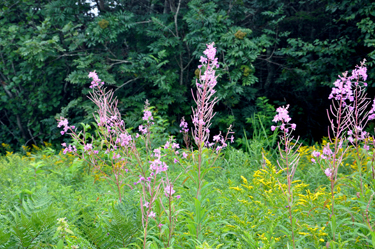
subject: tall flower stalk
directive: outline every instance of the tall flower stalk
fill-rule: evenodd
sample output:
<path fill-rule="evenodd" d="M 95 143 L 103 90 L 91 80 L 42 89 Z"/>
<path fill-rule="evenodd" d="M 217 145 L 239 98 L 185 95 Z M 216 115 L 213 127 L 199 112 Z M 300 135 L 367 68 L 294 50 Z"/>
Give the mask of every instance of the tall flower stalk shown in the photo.
<path fill-rule="evenodd" d="M 205 56 L 201 56 L 200 59 L 201 65 L 197 66 L 200 70 L 199 77 L 196 81 L 196 85 L 197 89 L 194 95 L 193 89 L 192 91 L 193 98 L 196 104 L 196 108 L 192 108 L 192 120 L 194 127 L 192 130 L 192 136 L 198 150 L 198 158 L 196 164 L 195 171 L 191 173 L 190 177 L 196 185 L 195 200 L 195 220 L 190 223 L 195 229 L 195 235 L 198 240 L 202 240 L 202 231 L 204 222 L 202 217 L 208 217 L 207 211 L 202 205 L 205 194 L 201 192 L 204 185 L 204 177 L 213 167 L 222 149 L 227 147 L 227 140 L 229 135 L 233 133 L 230 126 L 225 136 L 220 134 L 213 136 L 213 142 L 209 142 L 210 134 L 210 128 L 212 119 L 215 115 L 213 109 L 218 100 L 214 95 L 216 92 L 214 89 L 217 84 L 217 78 L 215 69 L 219 68 L 218 60 L 216 57 L 216 49 L 213 43 L 207 45 L 207 49 L 203 52 Z M 207 150 L 208 153 L 213 151 L 217 152 L 215 156 L 211 155 L 205 155 L 205 149 L 211 148 L 211 150 Z M 183 119 L 181 127 L 186 127 Z M 233 134 L 230 139 L 233 143 Z M 186 129 L 181 131 L 186 133 Z"/>
<path fill-rule="evenodd" d="M 197 79 L 196 82 L 197 90 L 195 96 L 192 89 L 191 91 L 196 105 L 195 109 L 192 108 L 193 115 L 192 116 L 192 120 L 194 127 L 192 134 L 194 141 L 198 148 L 198 167 L 197 192 L 196 199 L 199 196 L 201 187 L 202 177 L 202 154 L 204 146 L 207 146 L 210 134 L 211 121 L 215 114 L 213 111 L 214 105 L 218 102 L 217 97 L 214 97 L 215 92 L 214 88 L 217 83 L 217 77 L 215 74 L 215 68 L 219 67 L 217 58 L 215 58 L 216 52 L 216 48 L 213 47 L 214 43 L 208 45 L 204 53 L 207 57 L 201 56 L 200 61 L 203 64 L 198 67 L 205 72 L 199 75 L 199 83 Z"/>
<path fill-rule="evenodd" d="M 293 179 L 300 157 L 298 150 L 301 145 L 298 142 L 299 138 L 293 142 L 292 131 L 296 129 L 296 124 L 290 123 L 291 119 L 289 116 L 288 112 L 289 104 L 285 107 L 281 107 L 277 108 L 277 116 L 276 114 L 272 122 L 281 123 L 280 125 L 276 126 L 271 126 L 271 130 L 274 131 L 278 128 L 283 132 L 280 136 L 281 140 L 278 144 L 278 148 L 280 153 L 280 157 L 283 163 L 277 162 L 281 170 L 286 171 L 287 179 L 287 192 L 283 191 L 287 197 L 288 203 L 287 207 L 289 211 L 289 215 L 291 226 L 293 248 L 295 248 L 294 220 L 292 211 L 293 205 L 293 198 L 292 185 Z"/>
<path fill-rule="evenodd" d="M 363 186 L 361 172 L 362 162 L 361 164 L 360 141 L 365 139 L 368 135 L 364 128 L 369 120 L 375 118 L 375 116 L 371 115 L 374 111 L 372 109 L 368 114 L 366 110 L 369 104 L 368 98 L 366 96 L 365 87 L 368 85 L 364 82 L 361 82 L 361 78 L 365 81 L 367 78 L 366 68 L 363 62 L 353 70 L 350 77 L 346 71 L 334 83 L 329 99 L 332 99 L 332 103 L 327 113 L 330 123 L 330 127 L 328 130 L 329 143 L 324 146 L 322 155 L 314 150 L 313 155 L 313 163 L 317 160 L 327 166 L 324 170 L 325 175 L 330 179 L 331 203 L 331 219 L 335 219 L 335 205 L 334 190 L 337 179 L 339 166 L 342 164 L 343 158 L 348 149 L 350 144 L 354 145 L 356 149 L 357 163 L 360 176 L 360 183 L 361 193 L 363 197 Z M 333 228 L 333 241 L 335 241 L 335 233 Z M 367 148 L 367 143 L 364 147 Z"/>
<path fill-rule="evenodd" d="M 361 196 L 365 195 L 364 194 L 363 188 L 362 171 L 362 158 L 360 150 L 360 142 L 366 139 L 370 135 L 363 129 L 366 127 L 368 120 L 373 119 L 373 115 L 369 116 L 367 109 L 370 103 L 370 99 L 367 96 L 366 89 L 367 85 L 366 81 L 367 77 L 367 69 L 365 66 L 365 59 L 361 64 L 361 66 L 357 66 L 352 72 L 352 75 L 347 80 L 351 81 L 354 88 L 353 115 L 352 114 L 351 122 L 348 133 L 348 138 L 349 142 L 355 146 L 357 158 L 357 166 L 360 178 L 360 182 Z M 365 144 L 364 148 L 367 150 L 368 146 Z"/>

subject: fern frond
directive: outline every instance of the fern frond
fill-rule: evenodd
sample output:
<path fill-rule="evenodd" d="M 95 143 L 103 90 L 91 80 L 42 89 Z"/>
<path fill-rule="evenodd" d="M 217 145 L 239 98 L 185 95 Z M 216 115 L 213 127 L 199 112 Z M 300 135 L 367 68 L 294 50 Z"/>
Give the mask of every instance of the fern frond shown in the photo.
<path fill-rule="evenodd" d="M 15 207 L 15 211 L 9 211 L 12 217 L 8 218 L 10 231 L 13 236 L 13 240 L 18 247 L 28 248 L 32 247 L 36 248 L 48 245 L 47 239 L 51 239 L 55 229 L 57 214 L 51 203 L 52 203 L 51 198 L 47 193 L 47 189 L 45 186 L 33 196 L 26 200 L 23 200 L 22 207 Z"/>

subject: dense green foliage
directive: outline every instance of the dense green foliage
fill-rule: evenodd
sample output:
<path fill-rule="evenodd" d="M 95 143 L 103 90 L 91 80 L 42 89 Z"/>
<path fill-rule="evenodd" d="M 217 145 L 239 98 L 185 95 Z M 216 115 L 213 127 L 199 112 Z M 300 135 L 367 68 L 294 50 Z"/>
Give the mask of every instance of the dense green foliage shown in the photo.
<path fill-rule="evenodd" d="M 92 105 L 85 96 L 89 83 L 88 72 L 95 69 L 109 86 L 115 90 L 119 100 L 120 111 L 125 115 L 128 128 L 138 124 L 135 116 L 141 109 L 146 98 L 155 107 L 159 115 L 172 125 L 167 127 L 170 134 L 175 134 L 178 129 L 177 125 L 182 116 L 190 119 L 192 101 L 190 91 L 194 83 L 200 53 L 208 42 L 216 42 L 220 64 L 220 77 L 217 92 L 220 102 L 214 126 L 223 130 L 232 122 L 239 137 L 245 127 L 248 137 L 253 129 L 247 121 L 256 113 L 262 111 L 262 106 L 256 105 L 258 97 L 266 97 L 273 104 L 291 104 L 298 124 L 305 126 L 300 132 L 309 141 L 320 139 L 326 129 L 326 120 L 319 117 L 328 104 L 327 95 L 328 87 L 340 73 L 365 58 L 369 67 L 369 78 L 373 79 L 375 4 L 368 0 L 344 1 L 329 0 L 299 1 L 218 0 L 210 1 L 197 0 L 119 1 L 99 0 L 93 8 L 83 0 L 23 0 L 15 1 L 5 0 L 0 2 L 0 119 L 1 125 L 0 140 L 16 148 L 21 145 L 40 144 L 44 141 L 59 143 L 61 139 L 55 126 L 57 117 L 64 116 L 76 123 L 92 120 Z M 94 7 L 98 7 L 100 13 L 96 16 L 91 12 Z M 369 81 L 370 86 L 369 92 L 373 92 L 374 82 Z"/>
<path fill-rule="evenodd" d="M 2 175 L 0 182 L 0 248 L 78 248 L 139 248 L 143 248 L 141 217 L 139 198 L 139 190 L 124 187 L 122 202 L 119 203 L 117 194 L 99 172 L 88 174 L 88 166 L 84 161 L 75 159 L 73 155 L 65 155 L 47 147 L 35 147 L 31 150 L 24 146 L 24 152 L 15 154 L 8 151 L 5 156 L 0 157 L 0 171 Z M 191 178 L 175 184 L 176 194 L 181 195 L 181 199 L 175 203 L 176 209 L 180 210 L 171 247 L 166 247 L 166 227 L 158 228 L 156 221 L 152 221 L 147 239 L 149 248 L 284 248 L 291 247 L 290 226 L 287 209 L 282 208 L 288 205 L 284 191 L 287 187 L 285 172 L 276 169 L 277 152 L 262 149 L 272 144 L 272 137 L 258 136 L 257 139 L 246 141 L 249 151 L 245 152 L 228 147 L 215 164 L 216 169 L 210 172 L 206 178 L 210 187 L 205 199 L 205 214 L 202 234 L 199 239 L 190 228 L 191 217 L 195 217 L 193 201 L 189 194 L 190 190 L 194 185 Z M 355 165 L 356 149 L 349 150 L 339 171 L 339 177 L 335 188 L 336 224 L 330 218 L 330 203 L 329 180 L 319 166 L 311 163 L 311 151 L 322 151 L 322 147 L 328 142 L 324 139 L 322 146 L 302 147 L 299 151 L 302 156 L 292 185 L 294 196 L 293 213 L 296 218 L 295 230 L 297 248 L 326 248 L 326 243 L 330 241 L 330 248 L 375 248 L 375 234 L 370 230 L 374 228 L 375 211 L 373 203 L 374 187 L 372 153 L 362 158 L 362 177 L 365 183 L 364 195 L 359 199 L 359 176 Z M 171 161 L 168 175 L 173 177 L 180 173 Z M 193 164 L 192 154 L 185 150 L 189 155 L 186 164 Z M 332 242 L 333 230 L 336 235 L 336 242 Z M 164 212 L 157 213 L 162 217 Z"/>

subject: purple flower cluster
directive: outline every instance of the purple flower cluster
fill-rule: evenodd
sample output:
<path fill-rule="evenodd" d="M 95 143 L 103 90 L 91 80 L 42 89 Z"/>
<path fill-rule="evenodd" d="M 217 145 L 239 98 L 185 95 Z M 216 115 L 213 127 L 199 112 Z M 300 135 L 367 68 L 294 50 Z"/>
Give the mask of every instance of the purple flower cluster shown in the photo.
<path fill-rule="evenodd" d="M 169 185 L 165 186 L 164 190 L 165 194 L 167 197 L 172 196 L 175 192 L 175 190 L 174 190 L 172 185 Z"/>
<path fill-rule="evenodd" d="M 63 131 L 59 132 L 62 134 L 60 135 L 64 135 L 69 129 L 75 129 L 75 126 L 68 126 L 68 120 L 62 117 L 60 117 L 59 122 L 57 127 L 60 128 L 63 126 Z"/>
<path fill-rule="evenodd" d="M 150 120 L 153 120 L 153 118 L 152 114 L 150 110 L 144 110 L 144 113 L 143 120 L 148 122 L 149 124 Z"/>
<path fill-rule="evenodd" d="M 104 82 L 101 81 L 98 77 L 95 71 L 94 72 L 90 72 L 88 76 L 88 77 L 93 79 L 93 82 L 92 80 L 90 88 L 94 88 L 96 87 L 100 88 L 103 84 L 104 86 Z"/>
<path fill-rule="evenodd" d="M 161 161 L 161 153 L 160 148 L 158 149 L 156 149 L 152 152 L 154 152 L 154 157 L 156 157 L 157 158 L 152 161 L 149 161 L 150 165 L 150 170 L 154 172 L 156 174 L 158 174 L 167 170 L 168 168 L 168 167 L 165 162 Z"/>
<path fill-rule="evenodd" d="M 66 148 L 63 150 L 63 154 L 66 154 L 68 152 L 73 153 L 71 152 L 76 152 L 77 150 L 75 146 L 73 144 L 73 146 L 71 145 L 67 146 L 66 143 L 64 143 L 60 144 L 64 147 Z"/>
<path fill-rule="evenodd" d="M 344 77 L 340 76 L 339 75 L 339 79 L 334 82 L 334 86 L 336 86 L 332 88 L 332 91 L 329 96 L 329 99 L 341 100 L 346 101 L 344 100 L 349 100 L 351 103 L 354 99 L 353 92 L 351 86 L 352 86 L 352 82 L 346 76 L 345 78 L 346 74 L 344 74 Z M 344 104 L 345 107 L 345 101 L 343 104 Z"/>
<path fill-rule="evenodd" d="M 271 130 L 273 131 L 278 127 L 280 127 L 281 130 L 287 132 L 289 131 L 289 128 L 286 126 L 290 125 L 291 129 L 294 130 L 296 129 L 296 124 L 292 123 L 293 124 L 289 124 L 289 122 L 291 119 L 289 116 L 288 111 L 289 105 L 285 106 L 287 107 L 279 107 L 276 109 L 277 113 L 272 121 L 277 123 L 277 122 L 281 121 L 283 123 L 279 126 L 271 126 Z"/>
<path fill-rule="evenodd" d="M 148 122 L 147 123 L 146 125 L 140 125 L 138 128 L 142 135 L 149 133 L 149 126 L 153 125 L 155 123 L 150 121 L 153 120 L 154 120 L 152 114 L 152 113 L 149 108 L 149 103 L 147 99 L 146 101 L 143 112 L 144 112 L 143 119 L 143 120 Z"/>
<path fill-rule="evenodd" d="M 189 130 L 187 122 L 186 123 L 184 116 L 181 120 L 180 126 L 181 128 L 180 133 L 188 133 Z"/>
<path fill-rule="evenodd" d="M 346 106 L 345 100 L 349 100 L 350 102 L 354 102 L 354 97 L 352 87 L 352 81 L 354 80 L 356 87 L 358 84 L 361 77 L 364 81 L 368 80 L 367 79 L 367 69 L 364 65 L 364 61 L 363 61 L 360 66 L 356 66 L 356 69 L 353 70 L 351 76 L 347 76 L 348 72 L 343 73 L 343 76 L 337 76 L 340 78 L 334 82 L 334 86 L 332 89 L 332 91 L 329 96 L 329 99 L 341 100 L 345 102 L 343 102 L 343 106 Z M 368 86 L 366 82 L 362 82 L 364 86 Z"/>
<path fill-rule="evenodd" d="M 325 173 L 328 178 L 331 178 L 332 176 L 332 170 L 330 168 L 326 168 Z"/>
<path fill-rule="evenodd" d="M 356 140 L 357 141 L 365 140 L 368 136 L 369 135 L 368 132 L 364 131 L 362 127 L 358 126 L 355 126 L 353 130 L 349 130 L 347 133 L 347 134 L 349 137 L 347 138 L 349 142 L 353 144 Z"/>
<path fill-rule="evenodd" d="M 119 137 L 120 138 L 117 138 L 115 143 L 121 145 L 119 146 L 125 147 L 129 145 L 132 140 L 132 136 L 126 133 L 121 133 Z"/>
<path fill-rule="evenodd" d="M 317 151 L 313 151 L 312 154 L 313 158 L 311 160 L 314 164 L 319 158 L 319 161 L 324 160 L 332 160 L 333 152 L 330 147 L 330 145 L 328 142 L 323 148 L 323 152 L 321 155 L 321 153 Z M 326 169 L 324 172 L 328 178 L 331 178 L 333 174 L 333 172 L 331 168 L 326 168 Z M 340 149 L 342 146 L 342 142 L 340 142 L 339 145 Z"/>

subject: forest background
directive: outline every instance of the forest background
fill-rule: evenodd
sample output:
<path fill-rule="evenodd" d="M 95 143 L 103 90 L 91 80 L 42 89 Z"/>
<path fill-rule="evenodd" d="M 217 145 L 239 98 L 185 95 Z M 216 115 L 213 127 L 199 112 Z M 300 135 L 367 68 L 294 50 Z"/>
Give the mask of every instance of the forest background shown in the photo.
<path fill-rule="evenodd" d="M 0 4 L 0 141 L 18 149 L 22 145 L 41 144 L 46 141 L 58 146 L 63 140 L 55 120 L 61 116 L 69 119 L 71 124 L 88 123 L 93 120 L 94 105 L 86 96 L 89 91 L 90 80 L 87 76 L 90 71 L 96 71 L 109 88 L 114 90 L 119 102 L 118 106 L 128 128 L 138 126 L 145 100 L 148 99 L 158 120 L 172 136 L 179 132 L 179 122 L 184 115 L 189 122 L 193 103 L 190 90 L 195 88 L 195 81 L 198 74 L 199 57 L 208 43 L 214 42 L 218 50 L 219 63 L 217 93 L 219 103 L 215 110 L 217 114 L 213 122 L 213 130 L 224 130 L 232 123 L 237 139 L 237 146 L 241 146 L 244 135 L 251 137 L 254 126 L 260 120 L 265 127 L 270 127 L 276 106 L 291 104 L 290 114 L 299 128 L 296 132 L 308 143 L 319 141 L 327 134 L 328 121 L 323 114 L 330 104 L 327 97 L 338 75 L 360 63 L 365 57 L 369 77 L 367 81 L 369 97 L 373 99 L 375 92 L 374 52 L 375 44 L 375 3 L 369 0 L 316 0 L 304 1 L 282 0 L 122 0 L 96 0 L 91 3 L 81 0 L 2 0 Z M 372 131 L 375 124 L 369 124 Z"/>

